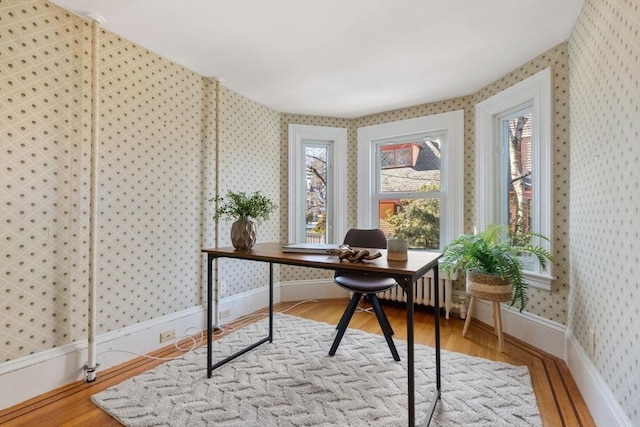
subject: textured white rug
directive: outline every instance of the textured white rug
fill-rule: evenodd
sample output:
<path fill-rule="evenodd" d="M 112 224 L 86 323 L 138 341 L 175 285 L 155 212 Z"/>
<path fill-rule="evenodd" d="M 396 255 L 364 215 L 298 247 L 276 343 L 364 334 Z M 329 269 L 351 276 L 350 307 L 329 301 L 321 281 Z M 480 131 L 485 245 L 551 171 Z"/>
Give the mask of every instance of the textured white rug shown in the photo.
<path fill-rule="evenodd" d="M 383 336 L 348 329 L 334 357 L 329 357 L 328 352 L 334 336 L 335 326 L 283 314 L 275 314 L 273 345 L 266 343 L 214 371 L 212 378 L 206 379 L 206 349 L 202 348 L 180 359 L 168 362 L 93 396 L 95 403 L 126 426 L 381 426 L 407 426 L 407 404 L 406 343 L 395 339 L 401 362 L 394 362 Z M 527 367 L 500 363 L 456 353 L 442 351 L 442 396 L 431 424 L 435 426 L 542 426 Z M 435 386 L 434 349 L 416 344 L 416 420 L 422 422 Z M 213 344 L 213 356 L 215 361 L 266 335 L 268 324 L 266 319 L 227 335 Z"/>

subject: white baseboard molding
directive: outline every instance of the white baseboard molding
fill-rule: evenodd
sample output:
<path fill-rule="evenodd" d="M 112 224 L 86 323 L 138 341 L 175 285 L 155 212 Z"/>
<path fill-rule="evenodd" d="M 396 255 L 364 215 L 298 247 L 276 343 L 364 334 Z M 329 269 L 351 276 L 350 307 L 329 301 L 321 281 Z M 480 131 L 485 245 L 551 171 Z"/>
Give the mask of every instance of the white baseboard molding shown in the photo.
<path fill-rule="evenodd" d="M 87 340 L 80 341 L 0 364 L 0 410 L 10 407 L 37 396 L 79 380 L 85 380 L 84 366 L 88 360 L 87 351 Z M 115 331 L 100 335 L 96 338 L 97 360 L 99 364 L 96 377 L 105 369 L 130 360 L 141 354 L 145 354 L 171 344 L 171 342 L 159 343 L 160 332 L 175 330 L 177 339 L 183 337 L 187 334 L 193 334 L 196 330 L 185 332 L 190 328 L 204 329 L 206 324 L 206 307 L 198 306 L 192 308 L 137 324 Z"/>
<path fill-rule="evenodd" d="M 241 317 L 259 310 L 268 306 L 269 297 L 268 290 L 268 285 L 248 291 L 223 298 L 219 301 L 219 325 L 223 325 L 231 322 Z M 280 287 L 274 284 L 274 303 L 280 302 Z"/>
<path fill-rule="evenodd" d="M 84 365 L 87 359 L 87 342 L 85 340 L 58 348 L 45 351 L 19 359 L 0 364 L 0 409 L 4 409 L 72 382 L 84 379 Z M 123 350 L 144 355 L 168 344 L 159 342 L 160 332 L 174 329 L 180 338 L 190 326 L 205 330 L 206 324 L 206 307 L 199 306 L 99 336 L 97 342 L 99 368 L 97 374 L 99 378 L 100 371 L 131 359 L 138 355 L 116 351 Z M 527 313 L 520 313 L 514 309 L 503 306 L 503 330 L 507 333 L 560 358 L 565 358 L 565 335 L 564 326 Z M 274 302 L 337 298 L 349 298 L 349 293 L 336 285 L 329 279 L 284 282 L 274 285 Z M 268 287 L 264 286 L 244 293 L 221 299 L 219 305 L 220 323 L 226 323 L 268 306 Z M 492 304 L 477 299 L 473 316 L 492 326 Z"/>
<path fill-rule="evenodd" d="M 566 354 L 564 358 L 597 426 L 607 426 L 632 427 L 631 421 L 620 406 L 610 389 L 603 379 L 570 329 L 566 333 Z"/>
<path fill-rule="evenodd" d="M 561 324 L 540 317 L 526 312 L 520 312 L 516 309 L 502 303 L 501 317 L 502 317 L 503 332 L 521 340 L 539 349 L 559 358 L 564 359 L 565 353 L 565 326 Z M 476 299 L 472 317 L 477 319 L 489 325 L 493 326 L 493 307 L 492 302 Z"/>
<path fill-rule="evenodd" d="M 315 279 L 313 280 L 305 280 L 282 282 L 274 284 L 274 303 L 290 301 L 301 301 L 318 299 L 349 298 L 349 292 L 334 284 L 332 280 L 328 279 Z M 224 298 L 220 301 L 219 316 L 219 324 L 223 325 L 268 306 L 268 286 L 264 286 L 250 291 Z"/>
<path fill-rule="evenodd" d="M 84 366 L 88 359 L 87 352 L 87 339 L 0 364 L 0 411 L 73 382 L 85 379 Z M 96 340 L 98 370 L 95 376 L 100 377 L 100 371 L 169 345 L 171 342 L 159 343 L 159 333 L 174 329 L 178 338 L 185 336 L 187 329 L 193 327 L 206 331 L 206 307 L 198 306 L 183 311 L 144 322 L 98 336 Z M 287 282 L 274 285 L 274 302 L 348 297 L 348 293 L 329 280 L 318 280 Z M 268 287 L 264 286 L 253 290 L 221 299 L 219 305 L 220 324 L 228 323 L 234 320 L 268 306 Z"/>
<path fill-rule="evenodd" d="M 312 299 L 322 299 L 345 298 L 349 298 L 350 292 L 336 285 L 332 279 L 315 279 L 313 280 L 303 280 L 284 282 L 279 283 L 281 294 L 281 301 L 300 301 Z"/>

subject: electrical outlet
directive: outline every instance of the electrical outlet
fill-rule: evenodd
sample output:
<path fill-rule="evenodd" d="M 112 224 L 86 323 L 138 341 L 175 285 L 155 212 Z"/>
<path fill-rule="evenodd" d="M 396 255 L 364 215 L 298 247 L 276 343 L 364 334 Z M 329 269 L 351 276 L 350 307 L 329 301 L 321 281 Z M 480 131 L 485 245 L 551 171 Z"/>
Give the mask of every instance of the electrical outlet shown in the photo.
<path fill-rule="evenodd" d="M 588 350 L 591 357 L 595 356 L 596 350 L 596 334 L 594 330 L 590 328 L 589 331 L 589 348 Z"/>
<path fill-rule="evenodd" d="M 224 319 L 230 316 L 231 313 L 229 309 L 228 309 L 220 312 L 219 315 L 220 320 Z"/>
<path fill-rule="evenodd" d="M 162 343 L 170 340 L 175 339 L 175 330 L 168 330 L 170 331 L 161 332 L 160 335 L 160 343 Z"/>

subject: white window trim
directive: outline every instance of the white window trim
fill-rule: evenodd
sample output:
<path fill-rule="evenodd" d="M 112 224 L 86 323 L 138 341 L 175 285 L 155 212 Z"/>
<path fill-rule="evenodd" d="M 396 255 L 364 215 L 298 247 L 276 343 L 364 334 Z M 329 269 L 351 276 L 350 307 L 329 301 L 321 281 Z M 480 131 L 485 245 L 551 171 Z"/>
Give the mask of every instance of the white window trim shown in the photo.
<path fill-rule="evenodd" d="M 447 216 L 448 220 L 441 229 L 440 238 L 441 249 L 450 241 L 461 233 L 463 229 L 463 212 L 464 124 L 464 110 L 459 110 L 445 113 L 388 123 L 358 128 L 358 196 L 357 200 L 358 212 L 357 222 L 359 228 L 371 228 L 375 223 L 369 201 L 375 193 L 376 181 L 374 175 L 376 168 L 372 147 L 375 141 L 383 138 L 396 137 L 423 132 L 446 130 L 447 134 L 447 142 L 442 148 L 442 156 L 441 173 L 447 178 L 442 180 L 442 186 L 441 190 L 445 195 L 440 202 L 440 214 Z"/>
<path fill-rule="evenodd" d="M 332 190 L 334 206 L 334 220 L 332 236 L 334 242 L 341 242 L 346 231 L 346 187 L 340 184 L 346 182 L 347 138 L 347 130 L 343 128 L 290 124 L 289 129 L 289 229 L 288 239 L 290 244 L 304 242 L 306 238 L 302 231 L 305 225 L 305 200 L 303 196 L 305 189 L 303 185 L 305 181 L 305 158 L 302 141 L 308 140 L 329 141 L 332 146 L 329 172 L 332 176 Z"/>
<path fill-rule="evenodd" d="M 476 156 L 475 160 L 476 172 L 476 230 L 484 230 L 489 224 L 502 222 L 500 215 L 501 206 L 500 183 L 501 151 L 496 117 L 517 107 L 532 104 L 532 155 L 535 171 L 532 177 L 535 191 L 533 195 L 533 217 L 534 229 L 552 240 L 552 102 L 551 69 L 547 68 L 532 76 L 477 104 L 476 109 Z M 546 268 L 538 271 L 525 271 L 525 279 L 533 287 L 550 291 L 552 279 L 552 263 L 547 263 Z M 551 242 L 540 240 L 539 244 L 552 252 Z"/>

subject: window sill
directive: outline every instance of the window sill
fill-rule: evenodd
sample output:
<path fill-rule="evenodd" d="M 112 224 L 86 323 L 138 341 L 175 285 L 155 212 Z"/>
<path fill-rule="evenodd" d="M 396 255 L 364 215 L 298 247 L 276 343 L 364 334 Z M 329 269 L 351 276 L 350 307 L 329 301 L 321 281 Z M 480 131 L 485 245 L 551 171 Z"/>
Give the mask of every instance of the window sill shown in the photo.
<path fill-rule="evenodd" d="M 525 280 L 529 285 L 531 287 L 551 292 L 551 282 L 557 277 L 548 275 L 543 275 L 531 272 L 524 271 L 523 274 Z"/>

